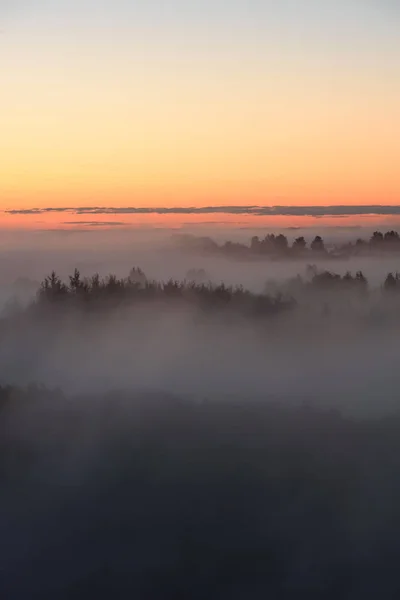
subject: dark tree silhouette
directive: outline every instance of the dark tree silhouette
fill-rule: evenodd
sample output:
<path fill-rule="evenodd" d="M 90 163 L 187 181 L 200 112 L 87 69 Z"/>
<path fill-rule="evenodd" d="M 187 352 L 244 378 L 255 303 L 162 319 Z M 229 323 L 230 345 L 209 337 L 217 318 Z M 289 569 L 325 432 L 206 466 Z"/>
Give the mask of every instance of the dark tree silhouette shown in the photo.
<path fill-rule="evenodd" d="M 258 236 L 252 236 L 249 245 L 230 241 L 220 245 L 208 238 L 197 238 L 193 236 L 180 236 L 179 239 L 185 248 L 209 254 L 222 254 L 238 258 L 245 258 L 254 255 L 261 255 L 267 257 L 277 257 L 290 259 L 292 257 L 304 257 L 311 253 L 320 258 L 336 260 L 364 253 L 369 254 L 375 251 L 380 253 L 383 251 L 400 253 L 400 235 L 395 231 L 391 230 L 384 234 L 376 230 L 369 240 L 358 239 L 354 242 L 349 242 L 334 245 L 331 250 L 327 249 L 321 236 L 315 236 L 310 245 L 310 250 L 307 249 L 307 242 L 303 236 L 296 238 L 290 248 L 286 236 L 282 234 L 268 234 L 262 239 Z"/>
<path fill-rule="evenodd" d="M 317 253 L 321 253 L 325 252 L 325 246 L 322 238 L 318 235 L 314 238 L 314 239 L 311 244 L 311 249 L 312 251 Z"/>
<path fill-rule="evenodd" d="M 372 236 L 370 242 L 373 245 L 380 245 L 384 241 L 384 237 L 382 233 L 378 231 L 375 231 Z"/>
<path fill-rule="evenodd" d="M 398 233 L 392 230 L 387 232 L 386 232 L 383 239 L 384 243 L 387 248 L 392 249 L 396 248 L 397 244 L 398 246 L 400 241 L 399 235 Z"/>
<path fill-rule="evenodd" d="M 292 248 L 295 253 L 302 253 L 306 248 L 307 244 L 305 239 L 302 235 L 301 237 L 296 238 L 293 243 Z"/>
<path fill-rule="evenodd" d="M 39 299 L 45 299 L 51 301 L 56 301 L 68 295 L 68 288 L 61 280 L 54 270 L 50 275 L 51 276 L 46 277 L 42 283 L 39 290 Z"/>
<path fill-rule="evenodd" d="M 81 294 L 88 291 L 88 282 L 82 280 L 79 270 L 75 268 L 73 275 L 69 277 L 69 288 L 72 293 L 76 295 Z"/>
<path fill-rule="evenodd" d="M 280 253 L 284 253 L 287 251 L 288 247 L 288 242 L 287 238 L 283 234 L 279 234 L 275 239 L 275 249 Z"/>
<path fill-rule="evenodd" d="M 389 273 L 386 278 L 384 284 L 384 290 L 387 291 L 391 292 L 393 291 L 397 291 L 399 287 L 399 274 L 395 273 L 397 274 L 394 277 L 393 273 Z"/>
<path fill-rule="evenodd" d="M 295 303 L 291 297 L 286 299 L 260 294 L 254 294 L 240 286 L 236 287 L 227 286 L 223 283 L 217 286 L 193 281 L 180 281 L 170 280 L 166 282 L 158 282 L 145 280 L 144 283 L 132 282 L 131 278 L 119 279 L 112 274 L 102 280 L 97 273 L 91 278 L 82 280 L 79 271 L 75 270 L 74 274 L 69 277 L 69 286 L 64 284 L 55 272 L 45 279 L 40 288 L 36 306 L 40 307 L 44 302 L 47 311 L 49 301 L 53 301 L 60 298 L 73 301 L 74 310 L 78 306 L 76 302 L 83 299 L 82 307 L 86 310 L 98 305 L 107 308 L 131 303 L 156 301 L 171 302 L 180 302 L 209 310 L 229 307 L 231 310 L 251 315 L 262 315 L 273 314 L 281 310 L 293 307 Z M 200 270 L 200 275 L 205 277 L 205 271 Z M 135 273 L 144 273 L 139 269 L 135 269 Z"/>
<path fill-rule="evenodd" d="M 262 245 L 258 236 L 253 236 L 251 239 L 250 248 L 251 252 L 256 253 L 260 253 L 261 251 Z"/>

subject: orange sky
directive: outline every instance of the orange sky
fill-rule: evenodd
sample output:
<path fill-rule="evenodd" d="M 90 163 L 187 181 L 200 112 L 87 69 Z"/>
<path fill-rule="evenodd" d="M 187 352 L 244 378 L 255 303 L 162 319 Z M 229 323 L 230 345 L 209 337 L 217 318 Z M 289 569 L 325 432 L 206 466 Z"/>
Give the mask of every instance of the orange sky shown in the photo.
<path fill-rule="evenodd" d="M 194 1 L 191 10 L 175 0 L 177 12 L 154 21 L 152 0 L 136 10 L 121 0 L 101 3 L 99 14 L 90 12 L 94 2 L 60 1 L 54 9 L 39 1 L 36 8 L 3 15 L 4 32 L 0 39 L 2 86 L 0 101 L 0 209 L 71 206 L 182 206 L 264 204 L 315 205 L 328 204 L 400 204 L 400 42 L 393 21 L 398 17 L 375 5 L 362 9 L 356 0 L 319 3 L 305 0 L 305 14 L 288 12 L 268 1 L 249 0 L 257 19 L 242 13 L 244 3 L 232 1 L 230 15 L 223 14 L 227 5 L 217 0 L 213 3 Z M 1 223 L 33 223 L 34 218 L 2 216 Z M 53 224 L 66 219 L 55 214 L 42 220 Z"/>
<path fill-rule="evenodd" d="M 222 227 L 245 228 L 272 228 L 278 230 L 283 230 L 289 228 L 305 228 L 312 227 L 319 229 L 326 227 L 351 227 L 358 226 L 383 228 L 400 228 L 400 215 L 389 216 L 377 215 L 362 215 L 348 216 L 339 218 L 330 216 L 316 218 L 304 216 L 242 216 L 226 214 L 192 215 L 97 215 L 92 218 L 90 216 L 84 215 L 50 213 L 42 215 L 5 215 L 0 220 L 1 226 L 11 230 L 16 229 L 28 230 L 35 229 L 103 229 L 150 228 L 192 229 L 202 235 L 202 231 L 211 232 Z"/>

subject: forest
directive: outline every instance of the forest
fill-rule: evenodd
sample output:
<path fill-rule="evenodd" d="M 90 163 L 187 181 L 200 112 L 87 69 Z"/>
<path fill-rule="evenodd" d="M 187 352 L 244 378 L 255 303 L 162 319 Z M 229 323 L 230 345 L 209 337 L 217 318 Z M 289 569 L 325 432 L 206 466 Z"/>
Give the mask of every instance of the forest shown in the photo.
<path fill-rule="evenodd" d="M 126 277 L 83 275 L 77 268 L 64 280 L 54 271 L 44 278 L 35 295 L 26 305 L 7 304 L 0 319 L 0 529 L 2 537 L 0 595 L 11 600 L 127 597 L 148 599 L 293 598 L 395 598 L 400 591 L 396 560 L 400 547 L 400 427 L 398 357 L 400 275 L 393 270 L 376 286 L 360 271 L 341 274 L 310 264 L 302 275 L 276 283 L 266 280 L 262 294 L 238 286 L 210 283 L 206 269 L 192 267 L 183 280 L 156 281 L 134 266 Z"/>
<path fill-rule="evenodd" d="M 222 256 L 239 259 L 261 258 L 295 260 L 343 260 L 358 256 L 377 256 L 400 253 L 400 237 L 397 231 L 390 230 L 383 233 L 375 230 L 369 239 L 358 238 L 357 240 L 344 243 L 326 244 L 322 236 L 318 235 L 308 242 L 304 236 L 296 237 L 291 244 L 284 234 L 268 233 L 265 237 L 253 236 L 248 245 L 238 242 L 227 241 L 221 244 L 208 237 L 199 237 L 192 235 L 175 235 L 174 240 L 177 245 L 195 253 Z"/>
<path fill-rule="evenodd" d="M 230 286 L 222 282 L 217 285 L 207 281 L 207 272 L 203 269 L 190 269 L 186 278 L 180 281 L 171 279 L 164 282 L 148 279 L 141 268 L 133 266 L 127 278 L 119 278 L 114 275 L 102 277 L 97 274 L 90 277 L 82 277 L 78 269 L 64 282 L 54 271 L 44 279 L 37 291 L 36 300 L 31 304 L 30 309 L 59 305 L 64 309 L 71 306 L 85 308 L 90 311 L 94 307 L 102 305 L 106 307 L 141 304 L 175 304 L 179 306 L 187 305 L 206 311 L 214 311 L 229 310 L 247 315 L 260 316 L 275 314 L 296 307 L 300 299 L 311 301 L 321 296 L 322 291 L 336 303 L 338 298 L 337 294 L 354 294 L 360 298 L 367 298 L 378 292 L 381 298 L 395 298 L 400 292 L 400 272 L 388 273 L 377 290 L 372 288 L 361 270 L 353 274 L 348 271 L 343 275 L 326 270 L 320 270 L 314 265 L 308 265 L 305 276 L 298 275 L 279 284 L 266 281 L 264 293 L 257 294 L 245 289 L 242 285 Z"/>

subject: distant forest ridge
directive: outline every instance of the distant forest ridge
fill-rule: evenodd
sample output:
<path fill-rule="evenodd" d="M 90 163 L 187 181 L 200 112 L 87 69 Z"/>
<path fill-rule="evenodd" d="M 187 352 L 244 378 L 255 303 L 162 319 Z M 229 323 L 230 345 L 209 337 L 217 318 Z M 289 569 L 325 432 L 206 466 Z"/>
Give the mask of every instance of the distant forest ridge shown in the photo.
<path fill-rule="evenodd" d="M 194 308 L 205 312 L 226 311 L 247 316 L 265 316 L 281 313 L 292 309 L 304 302 L 308 303 L 314 298 L 325 302 L 336 301 L 340 295 L 346 300 L 349 293 L 363 301 L 371 297 L 393 299 L 400 299 L 400 273 L 389 273 L 378 289 L 372 289 L 362 271 L 358 271 L 354 274 L 348 272 L 342 275 L 326 270 L 320 270 L 314 265 L 308 265 L 304 278 L 299 275 L 276 286 L 266 280 L 262 293 L 254 293 L 241 286 L 229 286 L 222 283 L 213 285 L 204 269 L 191 269 L 182 281 L 172 279 L 165 281 L 150 280 L 139 267 L 132 268 L 127 278 L 119 278 L 112 274 L 101 278 L 97 273 L 90 277 L 82 277 L 78 269 L 64 282 L 54 271 L 42 281 L 35 299 L 25 308 L 29 311 L 43 310 L 46 315 L 50 308 L 59 308 L 63 312 L 69 309 L 89 311 L 100 309 L 110 309 L 128 306 L 156 305 L 160 307 Z M 24 310 L 17 302 L 16 311 Z"/>
<path fill-rule="evenodd" d="M 268 234 L 264 237 L 253 236 L 248 244 L 229 241 L 219 244 L 210 237 L 198 237 L 191 235 L 180 234 L 173 236 L 173 240 L 178 246 L 190 251 L 216 255 L 221 255 L 234 258 L 245 258 L 266 257 L 272 259 L 307 259 L 311 257 L 315 259 L 345 259 L 355 256 L 363 256 L 380 255 L 384 253 L 400 253 L 400 237 L 397 231 L 391 230 L 385 233 L 376 230 L 368 240 L 360 239 L 340 244 L 326 244 L 322 236 L 317 235 L 311 240 L 307 241 L 304 236 L 297 237 L 291 244 L 284 234 Z"/>

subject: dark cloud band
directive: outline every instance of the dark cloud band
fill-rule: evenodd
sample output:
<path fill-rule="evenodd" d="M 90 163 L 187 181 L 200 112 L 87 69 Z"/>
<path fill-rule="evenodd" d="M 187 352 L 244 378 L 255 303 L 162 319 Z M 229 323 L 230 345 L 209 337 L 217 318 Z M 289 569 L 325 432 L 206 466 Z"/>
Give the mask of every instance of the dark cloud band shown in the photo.
<path fill-rule="evenodd" d="M 101 227 L 106 226 L 110 227 L 123 226 L 130 223 L 128 223 L 124 221 L 84 221 L 78 220 L 76 221 L 63 221 L 62 224 L 65 225 L 84 226 L 97 227 L 95 226 Z"/>
<path fill-rule="evenodd" d="M 366 215 L 400 215 L 400 205 L 365 205 L 361 206 L 351 205 L 332 205 L 330 206 L 215 206 L 193 207 L 76 207 L 54 207 L 23 209 L 10 209 L 3 212 L 10 215 L 42 215 L 48 213 L 65 213 L 79 215 L 149 215 L 153 214 L 162 215 L 194 215 L 219 214 L 265 216 L 307 216 L 312 217 Z"/>

